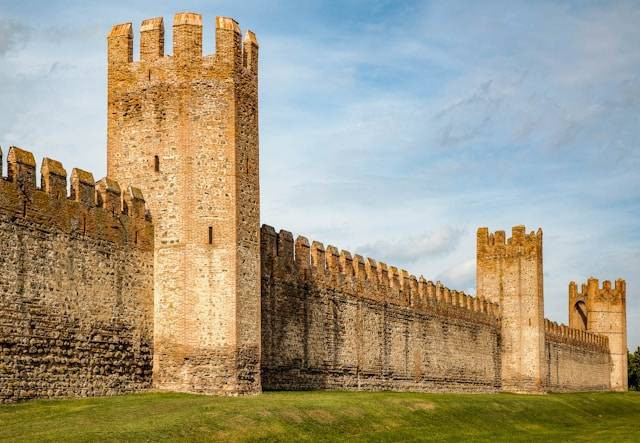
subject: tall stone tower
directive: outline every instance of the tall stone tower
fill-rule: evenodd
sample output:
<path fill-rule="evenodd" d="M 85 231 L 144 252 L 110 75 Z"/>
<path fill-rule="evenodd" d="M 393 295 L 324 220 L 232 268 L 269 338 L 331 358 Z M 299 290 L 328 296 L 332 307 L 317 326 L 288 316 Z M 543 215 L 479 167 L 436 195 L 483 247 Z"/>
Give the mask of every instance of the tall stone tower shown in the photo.
<path fill-rule="evenodd" d="M 579 292 L 575 282 L 569 283 L 569 318 L 570 326 L 608 337 L 612 364 L 611 375 L 611 389 L 617 391 L 628 391 L 628 385 L 626 319 L 626 282 L 619 278 L 612 289 L 611 281 L 604 281 L 601 289 L 597 279 L 590 277 Z"/>
<path fill-rule="evenodd" d="M 215 55 L 202 56 L 202 16 L 194 13 L 177 13 L 173 25 L 173 56 L 164 55 L 164 27 L 162 17 L 144 20 L 141 27 L 140 61 L 133 62 L 133 35 L 131 22 L 114 26 L 108 38 L 108 175 L 122 182 L 142 189 L 155 224 L 155 278 L 154 383 L 157 388 L 194 392 L 233 394 L 260 392 L 260 297 L 258 135 L 258 83 L 257 79 L 258 43 L 250 30 L 242 40 L 238 24 L 230 18 L 216 17 Z"/>
<path fill-rule="evenodd" d="M 505 232 L 500 230 L 490 235 L 487 228 L 479 228 L 477 232 L 477 295 L 500 305 L 502 312 L 501 332 L 502 342 L 501 372 L 502 372 L 502 390 L 536 392 L 543 390 L 543 384 L 546 379 L 546 369 L 544 363 L 545 338 L 544 332 L 543 273 L 542 250 L 542 231 L 526 233 L 524 226 L 517 226 L 512 229 L 512 237 L 505 241 Z"/>

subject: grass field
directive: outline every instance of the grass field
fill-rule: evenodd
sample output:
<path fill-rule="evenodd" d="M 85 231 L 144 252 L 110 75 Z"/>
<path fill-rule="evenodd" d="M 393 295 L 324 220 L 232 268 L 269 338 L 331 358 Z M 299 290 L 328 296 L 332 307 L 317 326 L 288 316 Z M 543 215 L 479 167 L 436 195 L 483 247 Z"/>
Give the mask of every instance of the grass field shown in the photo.
<path fill-rule="evenodd" d="M 328 441 L 414 441 L 421 440 L 454 441 L 468 440 L 479 441 L 640 441 L 640 393 L 617 394 L 611 393 L 561 394 L 537 396 L 497 394 L 456 395 L 452 394 L 310 392 L 280 392 L 251 397 L 225 398 L 180 394 L 152 393 L 102 398 L 38 401 L 0 406 L 0 438 L 5 441 L 232 441 Z"/>

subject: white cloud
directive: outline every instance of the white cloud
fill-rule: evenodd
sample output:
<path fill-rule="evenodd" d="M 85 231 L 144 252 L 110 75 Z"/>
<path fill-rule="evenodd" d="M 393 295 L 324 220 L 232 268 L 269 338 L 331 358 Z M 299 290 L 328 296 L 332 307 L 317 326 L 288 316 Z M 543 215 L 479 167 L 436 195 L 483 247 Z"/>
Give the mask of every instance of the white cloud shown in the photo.
<path fill-rule="evenodd" d="M 24 47 L 31 35 L 31 30 L 25 25 L 17 21 L 5 19 L 0 19 L 0 57 Z"/>
<path fill-rule="evenodd" d="M 451 288 L 460 288 L 468 293 L 475 293 L 476 262 L 475 259 L 469 259 L 453 265 L 437 276 L 438 280 L 442 281 L 445 285 Z"/>
<path fill-rule="evenodd" d="M 387 240 L 381 240 L 361 246 L 358 250 L 367 255 L 382 260 L 388 260 L 389 264 L 393 264 L 392 259 L 402 263 L 411 263 L 423 258 L 441 256 L 445 255 L 453 250 L 458 246 L 461 236 L 462 231 L 457 228 L 449 226 L 443 226 L 438 231 L 432 232 L 427 232 L 417 235 Z"/>

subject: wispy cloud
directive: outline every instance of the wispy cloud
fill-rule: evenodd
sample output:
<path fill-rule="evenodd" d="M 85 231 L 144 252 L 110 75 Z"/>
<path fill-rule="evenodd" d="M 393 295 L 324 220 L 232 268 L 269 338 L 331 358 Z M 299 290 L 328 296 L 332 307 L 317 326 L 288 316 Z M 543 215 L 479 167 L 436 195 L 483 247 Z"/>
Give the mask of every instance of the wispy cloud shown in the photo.
<path fill-rule="evenodd" d="M 437 278 L 444 283 L 452 287 L 456 287 L 469 292 L 473 293 L 475 288 L 476 264 L 474 259 L 469 259 L 458 263 L 439 274 Z"/>
<path fill-rule="evenodd" d="M 405 263 L 412 263 L 424 258 L 442 256 L 452 251 L 458 246 L 461 236 L 461 230 L 450 226 L 445 226 L 437 231 L 423 233 L 419 235 L 387 240 L 381 240 L 361 246 L 358 250 L 372 257 L 376 257 L 383 260 L 393 260 Z"/>
<path fill-rule="evenodd" d="M 16 21 L 5 19 L 0 19 L 0 57 L 4 56 L 8 53 L 23 48 L 27 42 L 31 34 L 31 30 L 28 26 Z"/>

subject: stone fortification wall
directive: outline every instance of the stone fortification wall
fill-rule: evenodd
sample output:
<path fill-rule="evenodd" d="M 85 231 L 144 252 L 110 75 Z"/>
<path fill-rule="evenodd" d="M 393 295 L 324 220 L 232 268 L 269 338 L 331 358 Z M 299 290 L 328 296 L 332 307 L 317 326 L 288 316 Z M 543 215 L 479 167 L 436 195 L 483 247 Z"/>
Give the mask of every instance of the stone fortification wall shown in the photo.
<path fill-rule="evenodd" d="M 291 233 L 263 226 L 261 234 L 262 280 L 262 383 L 264 389 L 302 389 L 492 391 L 500 388 L 499 314 L 497 305 L 410 275 L 406 272 L 329 246 L 325 249 L 322 244 L 299 237 L 294 241 Z"/>
<path fill-rule="evenodd" d="M 598 391 L 610 389 L 610 374 L 612 362 L 609 352 L 609 341 L 607 337 L 558 324 L 545 319 L 545 351 L 547 370 L 547 379 L 545 389 L 552 391 Z"/>
<path fill-rule="evenodd" d="M 122 194 L 117 182 L 105 178 L 95 184 L 91 173 L 74 169 L 71 178 L 71 196 L 67 197 L 67 173 L 59 162 L 45 158 L 42 164 L 42 188 L 36 188 L 36 165 L 33 155 L 17 148 L 11 148 L 8 155 L 8 177 L 0 180 L 0 403 L 38 397 L 103 395 L 135 391 L 151 386 L 153 311 L 153 227 L 146 218 L 144 201 L 140 192 L 132 187 Z"/>

